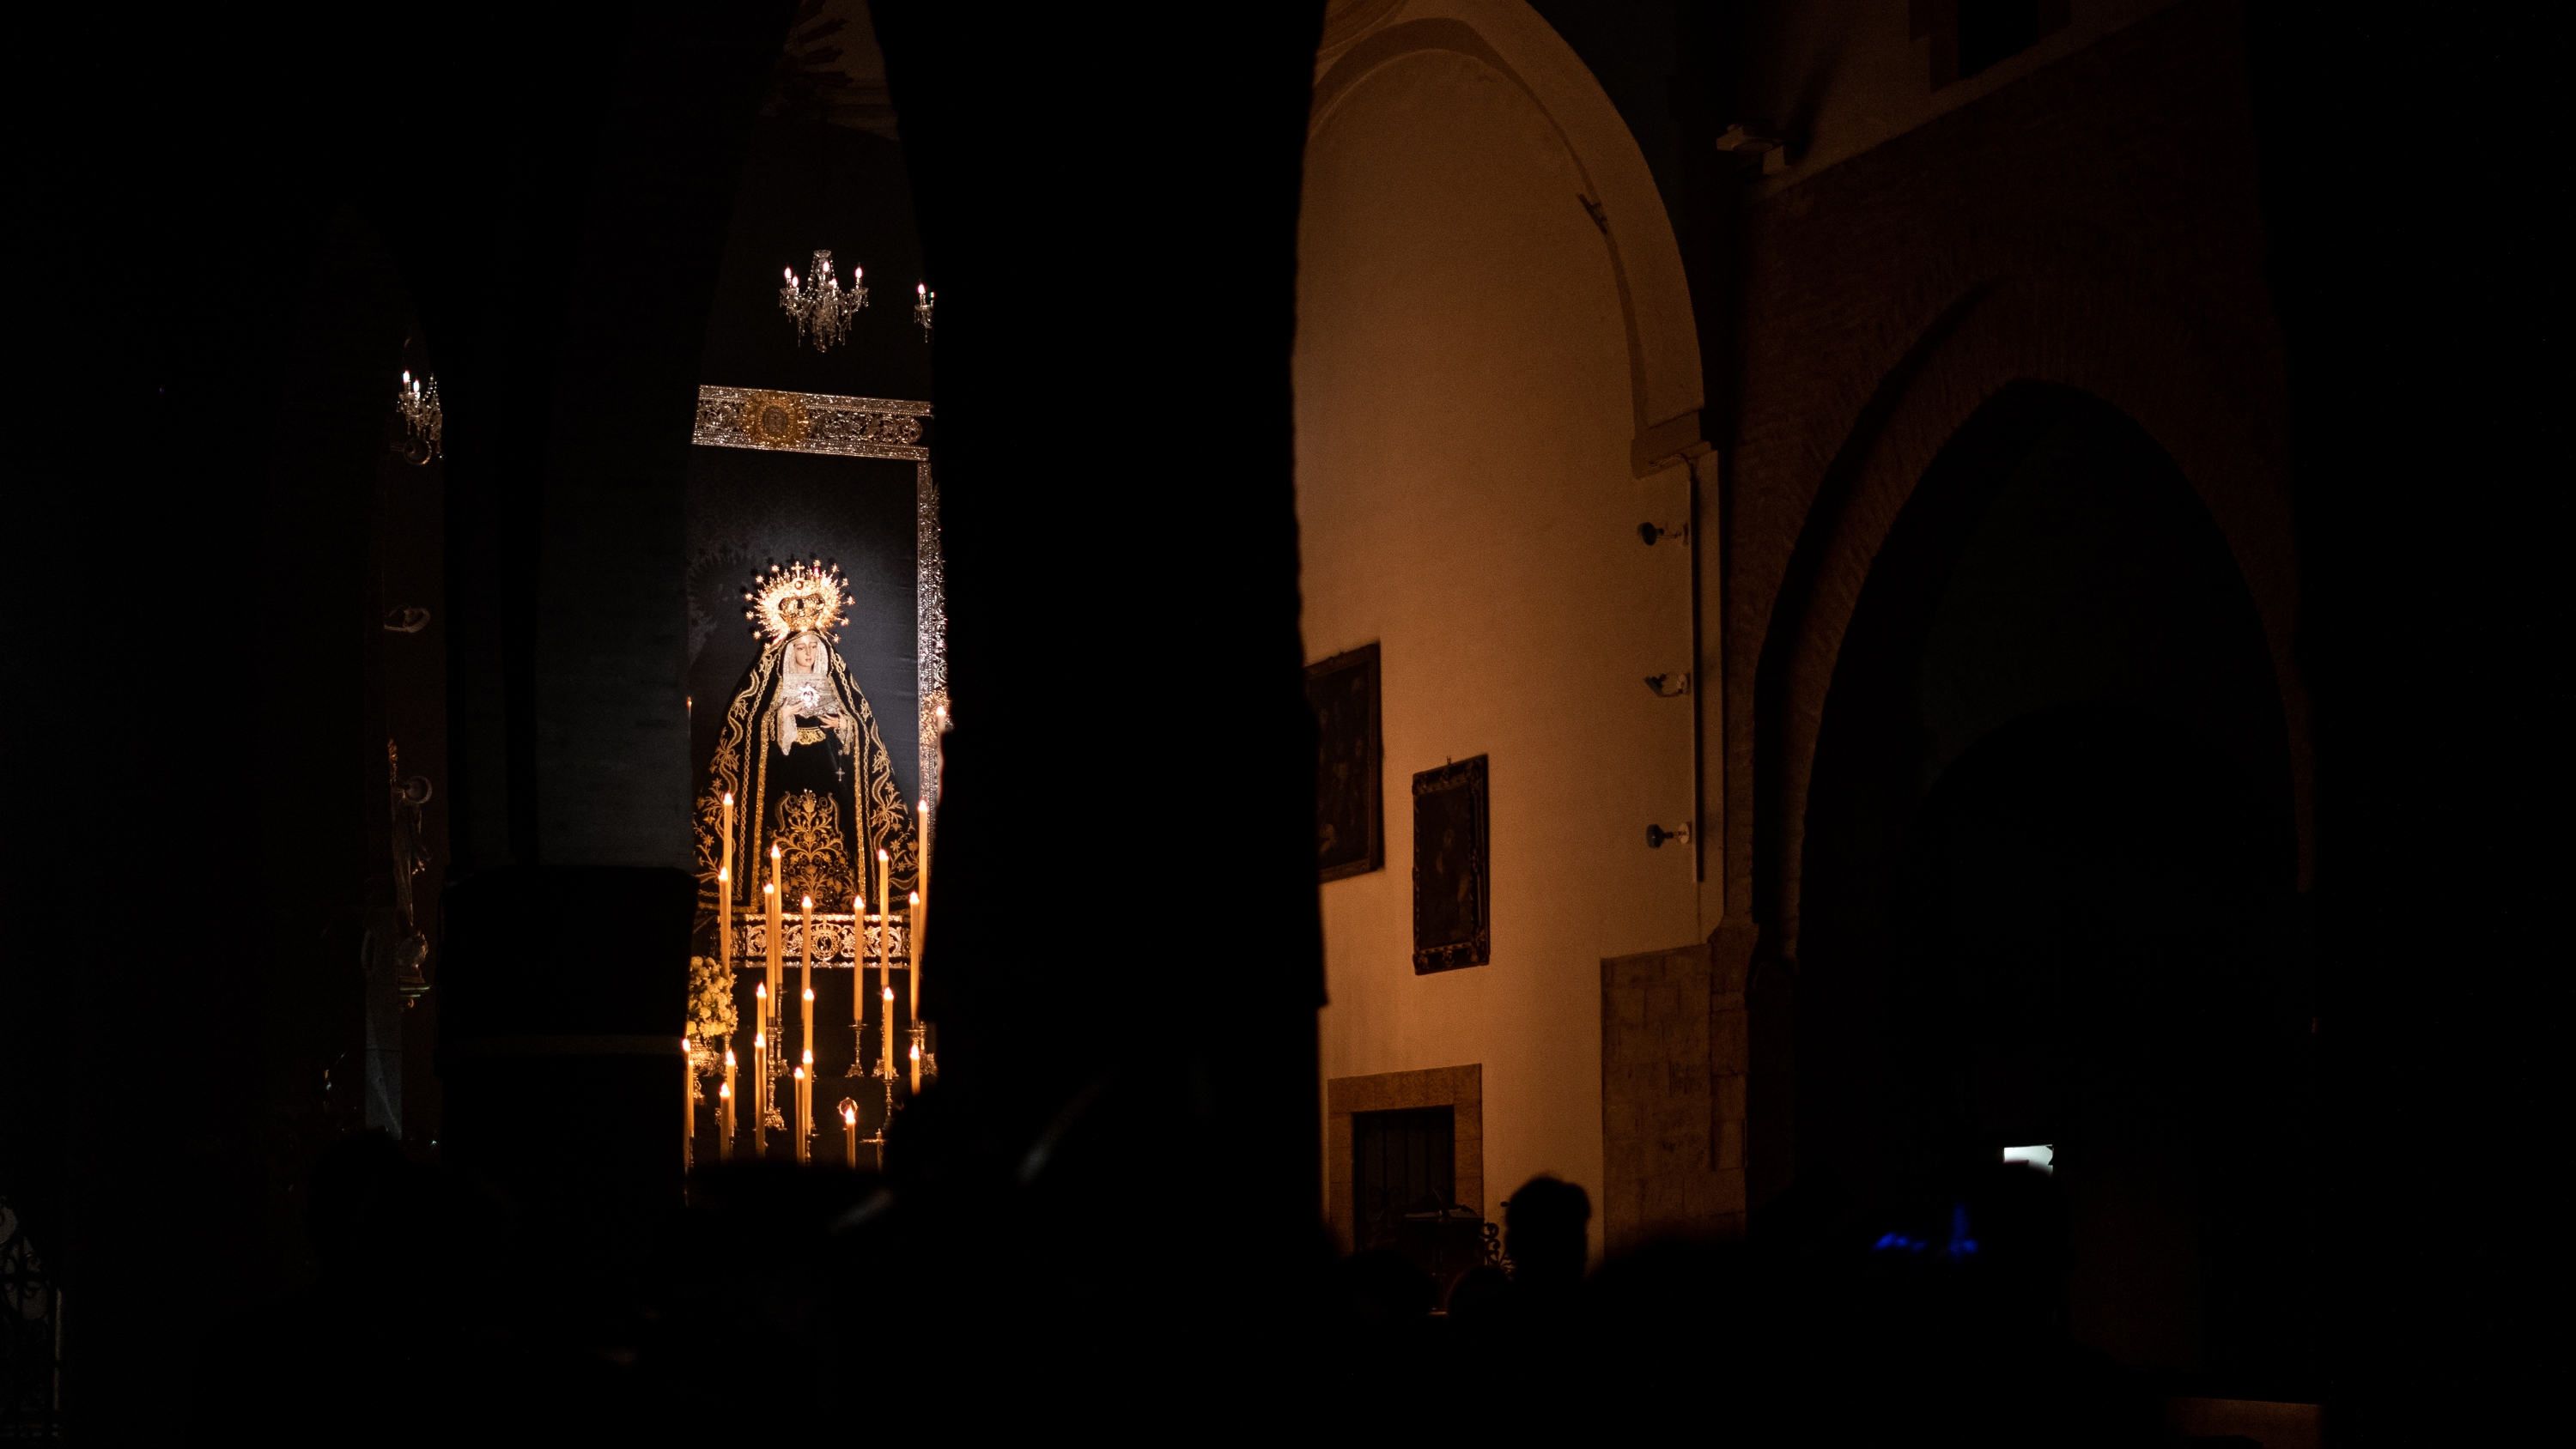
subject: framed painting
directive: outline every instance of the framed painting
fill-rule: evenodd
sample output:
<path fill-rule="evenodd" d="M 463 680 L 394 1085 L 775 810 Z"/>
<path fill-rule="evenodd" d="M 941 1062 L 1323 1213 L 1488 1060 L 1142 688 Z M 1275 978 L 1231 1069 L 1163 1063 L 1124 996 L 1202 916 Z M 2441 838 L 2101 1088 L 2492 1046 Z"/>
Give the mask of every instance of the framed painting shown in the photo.
<path fill-rule="evenodd" d="M 1316 801 L 1316 845 L 1319 882 L 1328 882 L 1380 870 L 1384 865 L 1379 645 L 1373 643 L 1307 666 L 1306 694 L 1318 726 Z"/>
<path fill-rule="evenodd" d="M 1477 756 L 1413 776 L 1414 834 L 1414 970 L 1420 974 L 1485 964 L 1490 960 L 1489 817 L 1487 757 Z"/>

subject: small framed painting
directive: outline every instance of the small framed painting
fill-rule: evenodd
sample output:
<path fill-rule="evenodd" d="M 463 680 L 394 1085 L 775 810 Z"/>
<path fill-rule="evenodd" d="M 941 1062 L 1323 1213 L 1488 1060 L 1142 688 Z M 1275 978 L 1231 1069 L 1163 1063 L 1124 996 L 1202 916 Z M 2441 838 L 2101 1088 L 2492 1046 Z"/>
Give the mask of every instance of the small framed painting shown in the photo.
<path fill-rule="evenodd" d="M 1413 776 L 1414 834 L 1414 969 L 1420 974 L 1485 964 L 1490 960 L 1489 819 L 1487 756 L 1476 756 Z"/>
<path fill-rule="evenodd" d="M 1384 865 L 1379 645 L 1373 643 L 1307 666 L 1306 694 L 1318 726 L 1316 845 L 1319 883 L 1379 871 Z"/>

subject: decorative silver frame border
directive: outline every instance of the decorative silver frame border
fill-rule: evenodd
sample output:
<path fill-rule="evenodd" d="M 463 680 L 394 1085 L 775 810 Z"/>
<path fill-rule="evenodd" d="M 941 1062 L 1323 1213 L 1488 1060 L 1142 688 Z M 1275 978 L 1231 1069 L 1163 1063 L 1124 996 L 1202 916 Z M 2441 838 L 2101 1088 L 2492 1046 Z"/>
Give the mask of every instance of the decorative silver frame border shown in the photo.
<path fill-rule="evenodd" d="M 932 404 L 924 402 L 701 385 L 692 439 L 693 444 L 858 457 L 928 461 L 928 446 L 920 444 L 921 420 L 932 416 Z M 805 438 L 791 445 L 765 442 L 744 431 L 740 420 L 743 403 L 761 395 L 790 400 L 802 407 L 809 421 Z"/>
<path fill-rule="evenodd" d="M 920 443 L 921 421 L 933 415 L 929 402 L 701 385 L 692 439 L 694 445 L 916 462 L 916 523 L 917 689 L 920 712 L 920 802 L 935 814 L 940 782 L 939 732 L 946 715 L 947 689 L 944 569 L 938 494 L 927 444 Z M 762 442 L 743 431 L 740 422 L 742 403 L 759 393 L 792 399 L 804 408 L 810 424 L 802 441 L 785 445 Z"/>

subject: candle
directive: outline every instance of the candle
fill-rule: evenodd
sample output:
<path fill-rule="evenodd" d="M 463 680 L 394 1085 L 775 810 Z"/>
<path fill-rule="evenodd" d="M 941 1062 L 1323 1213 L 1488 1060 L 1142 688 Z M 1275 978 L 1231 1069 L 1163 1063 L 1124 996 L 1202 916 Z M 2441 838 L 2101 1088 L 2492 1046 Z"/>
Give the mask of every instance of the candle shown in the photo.
<path fill-rule="evenodd" d="M 890 854 L 881 846 L 877 851 L 876 899 L 880 902 L 881 911 L 885 912 L 888 918 L 885 923 L 890 928 L 891 897 L 888 880 L 890 865 Z"/>
<path fill-rule="evenodd" d="M 783 892 L 781 884 L 781 852 L 774 845 L 770 853 L 772 880 L 764 886 L 764 894 L 767 935 L 766 957 L 769 981 L 774 999 L 783 968 Z"/>
<path fill-rule="evenodd" d="M 719 914 L 719 959 L 725 970 L 727 982 L 730 986 L 733 955 L 731 941 L 731 921 L 732 909 L 730 875 L 729 867 L 721 867 L 718 874 Z"/>
<path fill-rule="evenodd" d="M 812 899 L 809 894 L 802 898 L 801 916 L 800 979 L 802 1009 L 800 1042 L 810 1063 L 814 1044 L 814 1011 L 815 995 L 812 981 L 813 949 L 814 945 Z"/>
<path fill-rule="evenodd" d="M 720 1089 L 718 1128 L 720 1161 L 730 1162 L 733 1156 L 736 1062 L 734 1051 L 729 1046 L 724 1053 L 725 1080 Z"/>
<path fill-rule="evenodd" d="M 754 1055 L 754 1101 L 752 1107 L 756 1157 L 766 1156 L 768 1061 L 768 1038 L 765 1030 L 768 1014 L 768 999 L 766 985 L 756 984 Z"/>
<path fill-rule="evenodd" d="M 690 1038 L 684 1034 L 680 1039 L 683 1066 L 684 1130 L 684 1172 L 693 1169 L 695 1103 L 697 1096 L 695 1077 L 695 1067 Z"/>
<path fill-rule="evenodd" d="M 764 887 L 767 991 L 764 1025 L 770 1037 L 773 1054 L 772 1067 L 783 1058 L 784 1038 L 782 989 L 784 936 L 783 919 L 782 852 L 775 844 L 769 852 L 772 878 Z M 775 1112 L 775 1076 L 765 1076 L 761 1085 L 764 1116 Z"/>
<path fill-rule="evenodd" d="M 845 1150 L 845 1160 L 848 1167 L 856 1169 L 858 1165 L 858 1137 L 856 1129 L 857 1113 L 856 1105 L 853 1099 L 845 1097 L 839 1102 L 839 1112 L 844 1124 Z"/>
<path fill-rule="evenodd" d="M 719 935 L 720 955 L 728 974 L 732 969 L 731 927 L 734 903 L 731 879 L 734 847 L 733 794 L 725 792 L 721 801 L 721 858 L 719 874 Z"/>
<path fill-rule="evenodd" d="M 923 951 L 922 925 L 924 915 L 922 894 L 916 890 L 909 895 L 909 937 L 908 946 L 909 1018 L 916 1021 L 920 1018 L 920 986 Z"/>
<path fill-rule="evenodd" d="M 917 804 L 915 828 L 916 842 L 916 886 L 926 893 L 930 871 L 930 859 L 928 803 L 923 801 Z"/>
<path fill-rule="evenodd" d="M 794 1158 L 801 1165 L 809 1160 L 810 1116 L 809 1111 L 811 1086 L 806 1065 L 799 1065 L 794 1072 L 795 1095 L 797 1117 Z"/>
<path fill-rule="evenodd" d="M 917 963 L 923 951 L 918 929 L 926 922 L 926 903 L 931 867 L 931 850 L 928 808 L 926 800 L 917 806 L 915 830 L 916 856 L 916 890 L 924 906 L 916 911 L 916 938 L 913 944 L 913 954 Z"/>
<path fill-rule="evenodd" d="M 882 973 L 884 983 L 881 990 L 882 1016 L 885 1028 L 882 1032 L 881 1074 L 890 1081 L 894 1075 L 894 1060 L 892 1023 L 894 1019 L 894 993 L 891 986 L 891 972 L 890 957 Z"/>

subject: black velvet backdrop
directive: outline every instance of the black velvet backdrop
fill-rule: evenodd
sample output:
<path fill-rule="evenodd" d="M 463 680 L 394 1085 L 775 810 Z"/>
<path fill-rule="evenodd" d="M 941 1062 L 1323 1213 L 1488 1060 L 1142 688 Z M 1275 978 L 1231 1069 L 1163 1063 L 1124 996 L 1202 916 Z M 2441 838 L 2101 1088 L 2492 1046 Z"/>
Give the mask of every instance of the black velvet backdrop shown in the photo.
<path fill-rule="evenodd" d="M 908 800 L 919 798 L 915 556 L 916 464 L 700 446 L 692 452 L 688 482 L 691 741 L 692 789 L 701 788 L 727 706 L 759 651 L 743 619 L 740 584 L 751 570 L 773 560 L 822 558 L 838 562 L 852 585 L 852 611 L 836 645 L 874 712 L 897 781 Z"/>

